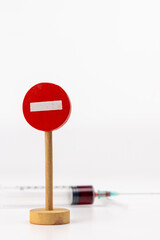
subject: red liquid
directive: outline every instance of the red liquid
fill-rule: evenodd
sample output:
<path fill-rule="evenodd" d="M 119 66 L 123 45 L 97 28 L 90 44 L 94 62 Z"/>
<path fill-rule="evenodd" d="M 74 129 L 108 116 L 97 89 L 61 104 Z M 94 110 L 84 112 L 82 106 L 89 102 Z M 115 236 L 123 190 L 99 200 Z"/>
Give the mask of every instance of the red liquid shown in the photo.
<path fill-rule="evenodd" d="M 94 202 L 95 196 L 94 188 L 91 186 L 77 186 L 79 198 L 79 202 L 78 200 L 77 205 L 88 204 L 92 204 Z"/>

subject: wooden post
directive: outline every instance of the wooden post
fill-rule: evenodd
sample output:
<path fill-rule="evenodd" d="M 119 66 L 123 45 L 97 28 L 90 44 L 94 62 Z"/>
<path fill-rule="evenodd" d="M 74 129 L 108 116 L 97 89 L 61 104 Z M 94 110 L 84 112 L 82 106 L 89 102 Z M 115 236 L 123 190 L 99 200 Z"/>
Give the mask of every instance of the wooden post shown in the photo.
<path fill-rule="evenodd" d="M 52 133 L 51 131 L 49 132 L 45 132 L 45 209 L 48 210 L 52 210 L 53 208 L 53 164 L 52 147 Z"/>
<path fill-rule="evenodd" d="M 53 208 L 53 169 L 52 150 L 52 133 L 51 131 L 49 132 L 45 132 L 45 208 L 35 209 L 30 210 L 30 223 L 34 224 L 47 225 L 57 225 L 70 223 L 70 212 L 68 209 L 60 208 Z"/>

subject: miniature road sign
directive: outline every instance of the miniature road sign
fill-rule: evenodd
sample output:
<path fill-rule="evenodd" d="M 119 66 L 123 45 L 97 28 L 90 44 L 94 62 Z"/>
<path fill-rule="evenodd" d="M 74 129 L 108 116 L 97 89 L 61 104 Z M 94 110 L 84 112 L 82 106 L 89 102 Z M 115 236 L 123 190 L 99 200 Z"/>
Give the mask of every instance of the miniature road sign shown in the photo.
<path fill-rule="evenodd" d="M 68 119 L 70 115 L 71 107 L 70 101 L 68 96 L 64 90 L 60 87 L 57 85 L 50 83 L 39 83 L 31 88 L 26 94 L 24 98 L 23 105 L 23 110 L 24 116 L 27 122 L 33 127 L 39 130 L 46 131 L 52 131 L 62 126 Z"/>
<path fill-rule="evenodd" d="M 31 126 L 39 130 L 45 131 L 45 208 L 41 209 L 34 209 L 30 210 L 30 223 L 44 225 L 52 225 L 65 224 L 70 222 L 70 211 L 67 209 L 53 208 L 53 176 L 52 143 L 52 131 L 61 127 L 68 119 L 70 115 L 71 110 L 71 106 L 69 98 L 65 91 L 57 85 L 50 83 L 39 83 L 31 88 L 26 94 L 23 101 L 23 113 L 26 120 Z"/>

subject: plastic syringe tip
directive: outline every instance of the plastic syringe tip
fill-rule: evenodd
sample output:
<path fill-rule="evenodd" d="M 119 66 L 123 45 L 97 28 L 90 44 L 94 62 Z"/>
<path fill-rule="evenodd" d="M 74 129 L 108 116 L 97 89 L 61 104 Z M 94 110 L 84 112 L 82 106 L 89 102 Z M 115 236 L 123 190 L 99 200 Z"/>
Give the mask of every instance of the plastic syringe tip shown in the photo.
<path fill-rule="evenodd" d="M 98 190 L 96 194 L 96 198 L 97 196 L 98 198 L 99 199 L 103 197 L 106 197 L 117 196 L 120 194 L 117 192 L 103 191 Z"/>
<path fill-rule="evenodd" d="M 118 196 L 120 194 L 117 192 L 110 192 L 110 196 Z"/>

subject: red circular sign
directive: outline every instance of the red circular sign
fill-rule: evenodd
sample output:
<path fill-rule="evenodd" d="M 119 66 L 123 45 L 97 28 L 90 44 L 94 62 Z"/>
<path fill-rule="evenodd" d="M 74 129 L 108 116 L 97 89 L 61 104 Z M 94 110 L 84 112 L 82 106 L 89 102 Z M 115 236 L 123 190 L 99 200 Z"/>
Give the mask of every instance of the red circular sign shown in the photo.
<path fill-rule="evenodd" d="M 57 129 L 63 125 L 68 119 L 70 115 L 71 110 L 71 106 L 69 98 L 65 91 L 59 86 L 51 83 L 39 83 L 31 88 L 26 94 L 23 101 L 23 113 L 26 120 L 31 126 L 39 130 L 46 131 L 51 131 Z"/>

